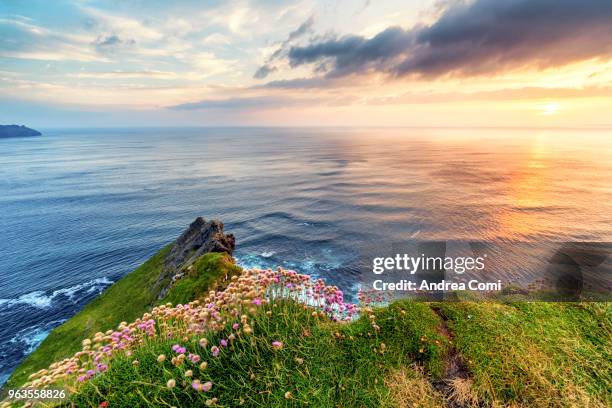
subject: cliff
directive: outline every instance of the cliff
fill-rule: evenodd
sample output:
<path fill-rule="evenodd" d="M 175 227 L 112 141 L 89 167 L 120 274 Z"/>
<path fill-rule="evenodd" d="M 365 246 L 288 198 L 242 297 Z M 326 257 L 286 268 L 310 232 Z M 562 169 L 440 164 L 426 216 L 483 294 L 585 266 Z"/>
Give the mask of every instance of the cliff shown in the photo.
<path fill-rule="evenodd" d="M 0 138 L 26 137 L 39 136 L 42 134 L 35 130 L 22 125 L 21 126 L 17 125 L 0 125 Z"/>
<path fill-rule="evenodd" d="M 610 406 L 611 303 L 583 302 L 561 303 L 500 300 L 449 302 L 420 302 L 401 300 L 385 305 L 363 296 L 358 304 L 345 300 L 342 291 L 319 280 L 287 270 L 241 270 L 232 263 L 233 236 L 225 234 L 221 222 L 198 219 L 174 242 L 116 284 L 69 321 L 57 328 L 18 370 L 5 388 L 21 385 L 29 378 L 28 387 L 64 387 L 72 394 L 61 406 L 90 407 L 193 407 L 197 406 L 312 407 L 531 407 Z"/>
<path fill-rule="evenodd" d="M 216 220 L 207 221 L 199 216 L 176 241 L 162 249 L 138 268 L 114 284 L 73 317 L 53 330 L 37 349 L 20 364 L 3 388 L 10 388 L 23 383 L 29 374 L 73 353 L 80 348 L 82 340 L 91 336 L 98 331 L 103 331 L 116 326 L 121 322 L 134 320 L 155 305 L 169 301 L 176 303 L 186 303 L 222 282 L 224 277 L 239 273 L 240 269 L 234 265 L 231 255 L 235 245 L 234 235 L 225 234 L 223 223 Z"/>

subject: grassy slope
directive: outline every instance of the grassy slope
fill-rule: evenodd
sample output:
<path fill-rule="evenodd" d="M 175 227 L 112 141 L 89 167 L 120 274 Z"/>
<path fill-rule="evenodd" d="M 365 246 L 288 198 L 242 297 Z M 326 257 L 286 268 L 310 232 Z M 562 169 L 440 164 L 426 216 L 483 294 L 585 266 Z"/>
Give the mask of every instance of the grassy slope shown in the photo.
<path fill-rule="evenodd" d="M 242 404 L 261 407 L 280 406 L 346 407 L 369 406 L 379 407 L 382 401 L 391 402 L 392 396 L 385 384 L 385 377 L 408 360 L 418 360 L 433 368 L 439 367 L 445 345 L 443 337 L 437 334 L 436 325 L 438 318 L 426 304 L 398 304 L 374 312 L 381 327 L 380 333 L 375 333 L 366 316 L 351 324 L 332 323 L 312 316 L 312 311 L 290 301 L 267 306 L 259 311 L 252 326 L 254 330 L 253 336 L 235 340 L 231 349 L 224 349 L 219 358 L 211 358 L 209 350 L 199 347 L 197 337 L 187 342 L 177 339 L 153 341 L 130 356 L 114 362 L 110 371 L 87 384 L 82 392 L 73 397 L 78 406 L 96 406 L 107 400 L 110 406 L 135 407 L 160 406 L 203 406 L 213 395 L 221 406 L 237 406 Z M 209 366 L 201 371 L 196 364 L 187 363 L 180 367 L 175 367 L 167 360 L 161 364 L 156 361 L 159 354 L 173 355 L 170 349 L 175 342 L 187 347 L 188 351 L 201 355 Z M 199 393 L 190 388 L 190 380 L 183 375 L 186 369 L 193 369 L 194 378 L 215 383 L 212 393 Z M 170 378 L 177 380 L 177 387 L 171 391 L 164 386 Z M 272 341 L 283 341 L 282 350 L 273 350 Z M 220 337 L 208 337 L 212 344 L 218 344 Z M 387 342 L 383 353 L 380 346 L 383 339 Z M 139 361 L 138 365 L 131 364 L 135 359 Z"/>
<path fill-rule="evenodd" d="M 465 302 L 461 303 L 429 304 L 402 301 L 372 312 L 381 331 L 375 333 L 366 315 L 351 324 L 339 324 L 312 317 L 311 311 L 289 301 L 267 307 L 256 314 L 253 337 L 235 341 L 232 350 L 224 350 L 219 358 L 211 358 L 209 350 L 200 348 L 196 340 L 171 339 L 152 342 L 135 353 L 114 363 L 110 371 L 91 382 L 74 399 L 78 406 L 96 406 L 106 400 L 110 406 L 196 406 L 215 396 L 220 406 L 242 405 L 261 407 L 277 406 L 404 407 L 410 406 L 437 407 L 444 405 L 444 398 L 431 384 L 442 375 L 446 354 L 452 345 L 463 355 L 470 370 L 470 378 L 457 385 L 453 391 L 464 406 L 522 406 L 526 407 L 609 406 L 612 380 L 610 376 L 610 304 L 575 304 L 531 303 L 507 304 Z M 170 348 L 175 342 L 185 345 L 190 352 L 200 354 L 210 365 L 203 371 L 191 364 L 177 368 L 168 362 L 158 363 L 156 357 L 160 354 L 172 355 Z M 214 382 L 213 392 L 199 393 L 192 390 L 184 373 L 188 368 L 194 371 L 194 378 Z M 441 309 L 454 335 L 450 341 L 441 332 L 442 319 L 431 306 Z M 164 385 L 169 378 L 177 379 L 177 387 L 170 391 Z M 284 349 L 275 351 L 270 345 L 275 340 L 284 342 Z M 212 344 L 218 344 L 220 337 L 210 338 Z M 140 365 L 131 364 L 136 358 Z M 382 354 L 381 343 L 386 343 Z"/>
<path fill-rule="evenodd" d="M 612 308 L 609 303 L 571 303 L 519 302 L 503 304 L 492 303 L 457 303 L 441 304 L 442 313 L 448 317 L 450 327 L 454 331 L 456 347 L 466 360 L 472 374 L 471 396 L 476 399 L 489 402 L 497 401 L 518 403 L 528 406 L 612 406 Z"/>
<path fill-rule="evenodd" d="M 469 368 L 469 378 L 454 384 L 451 390 L 463 405 L 546 407 L 553 406 L 612 406 L 612 308 L 610 303 L 591 303 L 467 302 L 427 304 L 402 301 L 371 312 L 381 331 L 373 331 L 368 314 L 349 324 L 332 323 L 325 319 L 313 317 L 310 310 L 288 301 L 259 311 L 253 324 L 254 336 L 234 343 L 233 350 L 224 350 L 218 359 L 211 358 L 208 350 L 202 350 L 195 339 L 156 340 L 137 350 L 134 355 L 115 361 L 108 372 L 94 379 L 73 397 L 78 406 L 96 406 L 105 399 L 112 406 L 193 406 L 215 396 L 220 406 L 235 406 L 242 402 L 250 406 L 401 406 L 438 407 L 444 405 L 444 397 L 431 385 L 443 376 L 449 350 L 456 350 Z M 79 348 L 81 340 L 97 331 L 113 327 L 121 320 L 133 320 L 152 304 L 156 297 L 141 288 L 152 283 L 166 249 L 112 287 L 75 317 L 53 332 L 11 380 L 13 384 L 23 381 L 24 376 Z M 161 302 L 184 303 L 202 296 L 212 287 L 223 286 L 223 277 L 240 272 L 228 256 L 210 253 L 199 260 L 189 274 L 177 283 Z M 213 391 L 205 394 L 193 392 L 183 374 L 186 367 L 176 368 L 167 361 L 162 365 L 155 360 L 159 354 L 171 355 L 170 346 L 179 342 L 209 362 L 209 367 L 203 372 L 193 365 L 194 378 L 214 382 Z M 178 386 L 172 391 L 163 386 L 169 378 L 177 379 Z M 276 340 L 284 342 L 283 350 L 272 350 L 271 343 Z M 212 344 L 218 344 L 219 337 L 210 339 Z"/>
<path fill-rule="evenodd" d="M 114 328 L 122 321 L 133 321 L 154 305 L 159 294 L 154 287 L 162 267 L 164 258 L 172 245 L 168 245 L 134 271 L 126 276 L 110 287 L 73 317 L 53 330 L 43 342 L 31 355 L 27 357 L 15 371 L 4 388 L 13 388 L 23 383 L 30 374 L 80 350 L 82 340 L 90 337 L 97 332 Z M 213 284 L 218 278 L 237 271 L 237 268 L 226 255 L 216 253 L 202 256 L 188 276 L 180 281 L 166 296 L 162 301 L 178 303 L 189 301 Z"/>
<path fill-rule="evenodd" d="M 184 304 L 206 295 L 208 291 L 220 289 L 229 277 L 240 273 L 241 269 L 233 263 L 232 259 L 229 255 L 220 253 L 211 253 L 201 257 L 192 265 L 192 269 L 172 287 L 160 303 Z"/>

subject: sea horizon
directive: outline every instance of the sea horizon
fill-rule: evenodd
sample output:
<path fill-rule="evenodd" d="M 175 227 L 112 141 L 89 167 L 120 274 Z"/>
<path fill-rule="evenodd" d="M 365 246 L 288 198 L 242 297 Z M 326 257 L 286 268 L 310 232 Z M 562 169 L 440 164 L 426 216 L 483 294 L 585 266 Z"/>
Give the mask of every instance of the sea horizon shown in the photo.
<path fill-rule="evenodd" d="M 41 137 L 0 140 L 1 206 L 0 278 L 5 282 L 0 292 L 0 317 L 7 323 L 0 339 L 1 381 L 5 381 L 17 364 L 43 340 L 50 330 L 73 315 L 96 296 L 172 240 L 197 216 L 224 221 L 227 231 L 237 236 L 236 262 L 245 267 L 285 267 L 326 279 L 353 296 L 363 262 L 381 245 L 442 239 L 449 242 L 514 240 L 537 243 L 544 249 L 553 248 L 546 243 L 572 241 L 612 241 L 612 224 L 607 216 L 612 210 L 612 190 L 605 176 L 610 173 L 610 152 L 602 148 L 609 140 L 603 130 L 558 132 L 549 130 L 502 130 L 394 129 L 256 128 L 232 128 L 57 130 L 45 132 Z M 530 258 L 525 252 L 513 260 L 527 270 Z"/>

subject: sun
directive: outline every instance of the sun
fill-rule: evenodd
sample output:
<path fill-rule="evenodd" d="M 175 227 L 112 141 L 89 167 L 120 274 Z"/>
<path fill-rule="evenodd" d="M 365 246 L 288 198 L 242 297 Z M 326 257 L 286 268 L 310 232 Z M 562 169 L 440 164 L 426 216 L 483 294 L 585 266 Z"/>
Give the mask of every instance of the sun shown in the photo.
<path fill-rule="evenodd" d="M 547 103 L 543 108 L 543 114 L 548 116 L 553 115 L 555 115 L 559 113 L 559 104 L 557 103 Z"/>

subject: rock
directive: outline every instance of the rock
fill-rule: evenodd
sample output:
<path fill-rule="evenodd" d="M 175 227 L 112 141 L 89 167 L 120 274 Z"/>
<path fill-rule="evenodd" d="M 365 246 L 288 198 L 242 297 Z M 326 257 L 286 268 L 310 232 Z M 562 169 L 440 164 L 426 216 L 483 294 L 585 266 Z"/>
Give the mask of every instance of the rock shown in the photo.
<path fill-rule="evenodd" d="M 206 221 L 202 217 L 198 217 L 182 234 L 176 241 L 165 261 L 165 265 L 169 268 L 176 270 L 188 266 L 203 254 L 211 252 L 224 252 L 231 255 L 235 247 L 235 239 L 233 235 L 224 233 L 224 226 L 222 222 L 217 220 Z"/>
<path fill-rule="evenodd" d="M 224 226 L 222 222 L 217 220 L 213 220 L 207 221 L 201 217 L 197 217 L 175 242 L 169 253 L 165 257 L 163 270 L 156 283 L 160 288 L 158 299 L 162 299 L 170 288 L 163 283 L 169 280 L 173 282 L 180 278 L 192 268 L 191 264 L 204 254 L 214 252 L 231 254 L 235 248 L 235 239 L 233 235 L 224 233 Z"/>
<path fill-rule="evenodd" d="M 42 134 L 35 130 L 22 125 L 23 126 L 15 125 L 0 125 L 0 138 L 24 137 L 39 136 Z"/>

